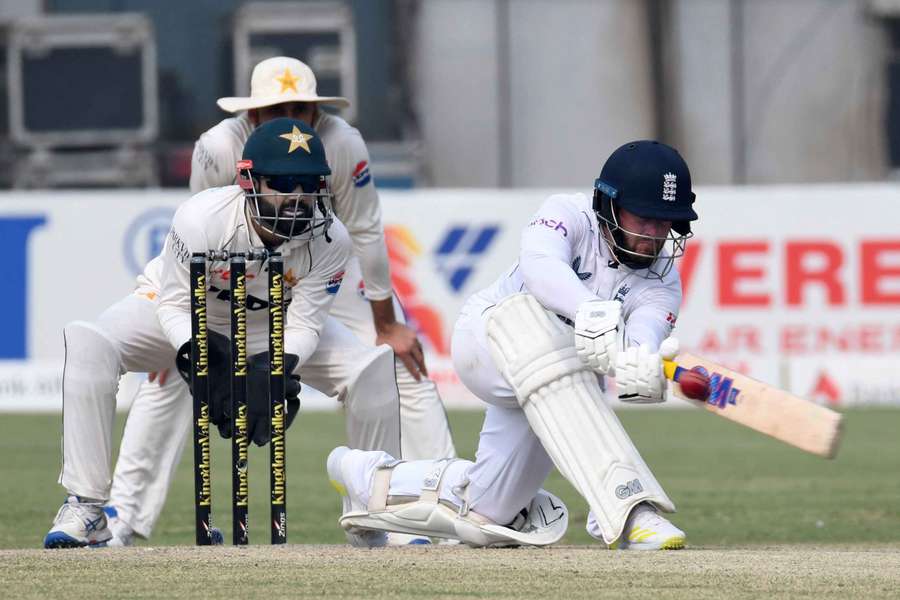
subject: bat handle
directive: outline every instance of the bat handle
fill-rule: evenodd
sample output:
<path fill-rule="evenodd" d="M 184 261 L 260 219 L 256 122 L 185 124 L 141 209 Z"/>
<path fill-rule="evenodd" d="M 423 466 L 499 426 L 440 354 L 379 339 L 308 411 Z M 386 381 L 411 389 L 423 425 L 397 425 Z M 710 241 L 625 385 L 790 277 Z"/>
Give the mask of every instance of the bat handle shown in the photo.
<path fill-rule="evenodd" d="M 680 378 L 681 374 L 687 370 L 685 369 L 673 361 L 669 360 L 663 360 L 663 369 L 665 377 L 670 380 L 677 382 Z"/>

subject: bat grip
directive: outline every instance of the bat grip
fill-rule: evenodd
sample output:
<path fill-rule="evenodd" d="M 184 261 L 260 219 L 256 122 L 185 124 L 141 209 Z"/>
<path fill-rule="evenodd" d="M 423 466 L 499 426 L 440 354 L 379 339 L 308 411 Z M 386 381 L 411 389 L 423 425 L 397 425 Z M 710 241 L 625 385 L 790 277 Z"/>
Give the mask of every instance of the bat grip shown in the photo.
<path fill-rule="evenodd" d="M 681 375 L 685 370 L 685 369 L 673 361 L 669 360 L 663 360 L 663 368 L 664 374 L 666 378 L 672 381 L 678 381 Z"/>

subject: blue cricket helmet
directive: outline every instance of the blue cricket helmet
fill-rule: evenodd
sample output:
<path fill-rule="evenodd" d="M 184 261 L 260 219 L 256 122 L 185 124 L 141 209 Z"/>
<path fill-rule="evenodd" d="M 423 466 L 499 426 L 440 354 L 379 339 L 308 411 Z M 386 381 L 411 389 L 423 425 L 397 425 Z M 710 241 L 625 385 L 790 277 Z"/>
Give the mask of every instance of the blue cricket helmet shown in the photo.
<path fill-rule="evenodd" d="M 641 217 L 672 221 L 674 230 L 681 234 L 689 234 L 691 230 L 690 223 L 699 217 L 692 207 L 696 197 L 692 190 L 690 170 L 677 150 L 661 142 L 650 140 L 639 140 L 622 145 L 610 155 L 595 182 L 594 209 L 598 212 L 608 207 L 602 205 L 604 195 L 615 204 Z"/>

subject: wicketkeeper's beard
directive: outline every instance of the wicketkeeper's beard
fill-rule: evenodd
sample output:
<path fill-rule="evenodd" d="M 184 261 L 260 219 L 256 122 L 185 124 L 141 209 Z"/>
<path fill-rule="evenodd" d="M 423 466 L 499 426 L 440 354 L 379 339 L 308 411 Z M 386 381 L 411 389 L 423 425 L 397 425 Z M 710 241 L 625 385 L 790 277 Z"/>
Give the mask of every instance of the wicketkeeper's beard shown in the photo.
<path fill-rule="evenodd" d="M 254 201 L 256 217 L 259 223 L 264 229 L 285 239 L 290 239 L 305 233 L 310 226 L 313 215 L 313 209 L 299 197 L 290 198 L 285 201 L 277 208 L 265 198 L 257 197 Z"/>

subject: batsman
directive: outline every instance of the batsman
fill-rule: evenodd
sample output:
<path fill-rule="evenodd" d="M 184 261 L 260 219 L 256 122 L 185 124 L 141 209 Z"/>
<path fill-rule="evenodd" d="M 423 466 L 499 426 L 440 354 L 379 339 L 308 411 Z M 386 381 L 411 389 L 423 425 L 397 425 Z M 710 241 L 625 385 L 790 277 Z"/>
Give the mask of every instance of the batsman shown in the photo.
<path fill-rule="evenodd" d="M 278 250 L 283 257 L 286 315 L 284 338 L 285 364 L 291 376 L 285 388 L 286 428 L 298 411 L 299 373 L 327 389 L 344 389 L 347 433 L 363 447 L 400 453 L 399 410 L 392 353 L 365 345 L 328 314 L 352 251 L 348 231 L 331 212 L 330 170 L 322 141 L 314 130 L 298 119 L 277 118 L 258 126 L 246 141 L 241 161 L 235 165 L 239 185 L 214 188 L 195 195 L 177 209 L 162 255 L 163 264 L 161 285 L 140 276 L 135 292 L 111 306 L 95 322 L 75 321 L 64 327 L 65 361 L 63 380 L 63 464 L 60 480 L 68 494 L 43 542 L 47 549 L 105 545 L 113 538 L 102 507 L 108 500 L 112 481 L 110 461 L 117 386 L 121 373 L 161 370 L 175 363 L 188 380 L 191 319 L 189 270 L 192 253 L 213 250 L 247 254 L 252 249 Z M 248 370 L 248 436 L 257 445 L 268 444 L 267 309 L 268 260 L 248 260 L 246 267 Z M 210 421 L 224 438 L 231 435 L 230 392 L 230 345 L 226 335 L 230 330 L 229 262 L 207 261 L 208 360 L 210 368 Z M 182 429 L 160 431 L 163 443 L 181 443 Z"/>
<path fill-rule="evenodd" d="M 615 377 L 616 394 L 623 402 L 652 403 L 665 401 L 667 388 L 662 361 L 678 354 L 677 341 L 670 336 L 681 302 L 681 282 L 674 261 L 682 254 L 696 216 L 689 167 L 675 149 L 655 141 L 633 141 L 613 151 L 595 182 L 592 199 L 582 194 L 549 196 L 522 232 L 519 260 L 491 286 L 472 295 L 455 324 L 451 351 L 456 371 L 469 390 L 488 404 L 474 462 L 456 459 L 401 461 L 384 452 L 335 448 L 328 458 L 327 471 L 344 504 L 340 523 L 356 546 L 383 545 L 386 532 L 401 532 L 459 540 L 472 546 L 547 545 L 558 541 L 566 531 L 569 511 L 560 499 L 541 488 L 554 465 L 590 504 L 587 533 L 612 547 L 623 549 L 679 549 L 685 545 L 685 534 L 661 515 L 676 509 L 603 398 L 607 377 Z"/>

